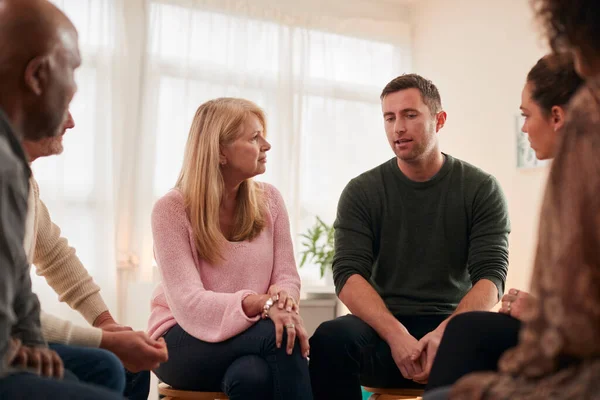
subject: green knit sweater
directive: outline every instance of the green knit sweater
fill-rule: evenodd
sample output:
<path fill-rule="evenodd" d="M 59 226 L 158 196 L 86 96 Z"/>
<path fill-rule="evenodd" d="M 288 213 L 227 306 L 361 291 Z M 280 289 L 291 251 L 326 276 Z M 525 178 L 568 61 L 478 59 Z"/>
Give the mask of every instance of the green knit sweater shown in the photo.
<path fill-rule="evenodd" d="M 503 294 L 508 265 L 508 238 L 510 227 L 506 201 L 500 186 L 494 177 L 465 162 L 447 155 L 443 167 L 433 178 L 425 182 L 410 181 L 400 170 L 395 158 L 351 180 L 341 195 L 335 223 L 335 254 L 333 262 L 334 281 L 338 295 L 350 276 L 357 274 L 369 281 L 394 315 L 428 315 L 451 314 L 472 286 L 481 279 L 488 279 L 497 286 L 499 295 Z"/>

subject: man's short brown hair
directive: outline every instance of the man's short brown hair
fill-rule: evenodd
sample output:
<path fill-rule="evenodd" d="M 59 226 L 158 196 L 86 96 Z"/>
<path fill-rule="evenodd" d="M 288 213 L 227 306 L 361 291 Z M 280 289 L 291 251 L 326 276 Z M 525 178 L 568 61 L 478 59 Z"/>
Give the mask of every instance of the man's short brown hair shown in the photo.
<path fill-rule="evenodd" d="M 441 99 L 439 92 L 437 88 L 432 81 L 428 80 L 417 74 L 404 74 L 389 82 L 382 91 L 380 98 L 382 100 L 389 94 L 404 90 L 413 88 L 418 89 L 421 94 L 423 102 L 427 105 L 432 115 L 436 114 L 442 110 Z"/>

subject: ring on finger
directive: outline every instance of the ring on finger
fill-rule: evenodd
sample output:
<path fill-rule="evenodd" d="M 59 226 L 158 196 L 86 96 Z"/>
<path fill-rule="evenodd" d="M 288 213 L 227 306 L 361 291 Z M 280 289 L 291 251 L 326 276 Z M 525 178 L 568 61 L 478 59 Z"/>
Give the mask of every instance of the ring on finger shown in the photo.
<path fill-rule="evenodd" d="M 295 329 L 295 324 L 293 323 L 289 323 L 291 324 L 286 324 L 285 327 L 287 329 Z"/>

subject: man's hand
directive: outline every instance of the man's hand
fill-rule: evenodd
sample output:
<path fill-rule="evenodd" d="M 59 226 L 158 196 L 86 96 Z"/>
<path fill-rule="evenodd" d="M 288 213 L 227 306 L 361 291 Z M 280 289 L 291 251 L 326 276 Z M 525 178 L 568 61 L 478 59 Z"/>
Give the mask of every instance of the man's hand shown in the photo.
<path fill-rule="evenodd" d="M 14 356 L 11 365 L 14 367 L 33 370 L 38 375 L 51 378 L 63 379 L 64 369 L 62 361 L 56 352 L 45 347 L 30 347 L 21 345 Z"/>
<path fill-rule="evenodd" d="M 443 328 L 439 327 L 433 331 L 424 336 L 419 342 L 417 351 L 412 355 L 411 360 L 414 362 L 420 362 L 423 370 L 420 374 L 416 374 L 412 378 L 416 383 L 426 384 L 442 337 L 443 335 Z"/>
<path fill-rule="evenodd" d="M 94 327 L 99 328 L 105 331 L 113 332 L 128 331 L 132 331 L 134 330 L 130 327 L 118 324 L 107 310 L 99 315 L 96 319 L 93 324 Z"/>
<path fill-rule="evenodd" d="M 409 332 L 403 332 L 402 334 L 395 336 L 393 340 L 388 341 L 394 361 L 405 379 L 413 379 L 414 376 L 422 373 L 422 367 L 417 357 L 416 361 L 410 357 L 418 351 L 418 342 Z"/>
<path fill-rule="evenodd" d="M 12 365 L 21 348 L 22 344 L 21 340 L 19 339 L 15 339 L 11 337 L 11 339 L 8 350 L 6 356 L 6 361 L 5 365 Z"/>
<path fill-rule="evenodd" d="M 97 327 L 105 331 L 110 332 L 114 332 L 133 331 L 133 328 L 115 323 L 116 324 L 102 324 L 104 325 Z"/>
<path fill-rule="evenodd" d="M 156 369 L 160 364 L 168 360 L 168 353 L 164 339 L 152 340 L 145 332 L 125 331 L 112 332 L 104 330 L 100 347 L 113 352 L 122 362 L 127 370 L 134 372 Z"/>
<path fill-rule="evenodd" d="M 508 294 L 504 295 L 502 298 L 502 305 L 499 312 L 513 317 L 519 320 L 522 320 L 523 314 L 530 305 L 529 303 L 534 299 L 529 293 L 512 288 L 510 289 Z"/>

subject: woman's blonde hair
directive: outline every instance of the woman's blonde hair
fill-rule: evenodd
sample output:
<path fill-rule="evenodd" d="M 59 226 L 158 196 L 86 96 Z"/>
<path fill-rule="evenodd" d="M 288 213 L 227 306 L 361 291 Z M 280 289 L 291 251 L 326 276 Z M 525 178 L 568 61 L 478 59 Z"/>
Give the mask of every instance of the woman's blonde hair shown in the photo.
<path fill-rule="evenodd" d="M 183 194 L 185 205 L 191 224 L 199 256 L 212 264 L 223 260 L 222 250 L 225 240 L 238 241 L 251 240 L 261 232 L 265 225 L 265 211 L 262 200 L 263 195 L 259 186 L 251 179 L 244 181 L 239 188 L 235 213 L 233 232 L 226 238 L 220 228 L 219 211 L 224 189 L 224 183 L 220 168 L 220 148 L 236 140 L 242 134 L 242 125 L 249 116 L 254 115 L 260 120 L 266 136 L 266 120 L 263 110 L 252 102 L 244 99 L 232 98 L 218 98 L 202 104 L 196 111 L 190 130 L 185 149 L 183 165 L 175 187 Z"/>

